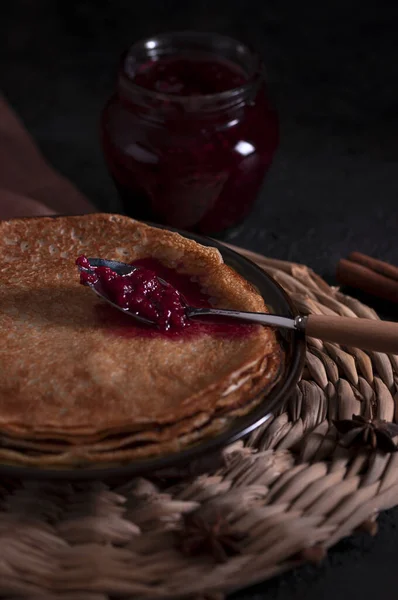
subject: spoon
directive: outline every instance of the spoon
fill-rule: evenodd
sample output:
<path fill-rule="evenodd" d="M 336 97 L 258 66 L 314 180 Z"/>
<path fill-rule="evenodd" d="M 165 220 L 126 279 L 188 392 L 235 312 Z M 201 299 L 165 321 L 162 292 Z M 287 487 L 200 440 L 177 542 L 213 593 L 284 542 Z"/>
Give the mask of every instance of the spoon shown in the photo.
<path fill-rule="evenodd" d="M 299 331 L 309 336 L 325 341 L 334 342 L 346 346 L 356 347 L 364 349 L 395 354 L 398 353 L 398 323 L 371 319 L 318 315 L 299 315 L 293 318 L 265 313 L 250 312 L 213 308 L 197 308 L 186 305 L 186 314 L 188 318 L 202 317 L 207 315 L 226 317 L 243 322 Z M 117 261 L 95 258 L 88 258 L 91 267 L 108 267 L 121 276 L 129 275 L 140 267 Z M 93 284 L 88 284 L 93 292 L 117 309 L 139 321 L 154 326 L 154 322 L 139 315 L 114 303 Z M 92 270 L 78 265 L 79 271 L 89 272 Z M 169 285 L 166 281 L 158 277 L 159 281 L 165 286 Z"/>

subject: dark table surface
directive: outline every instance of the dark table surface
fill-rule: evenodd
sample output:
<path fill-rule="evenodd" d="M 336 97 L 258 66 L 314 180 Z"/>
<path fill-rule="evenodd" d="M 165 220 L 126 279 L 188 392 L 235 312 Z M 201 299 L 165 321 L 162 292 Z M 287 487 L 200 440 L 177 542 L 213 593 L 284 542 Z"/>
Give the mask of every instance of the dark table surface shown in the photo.
<path fill-rule="evenodd" d="M 52 164 L 71 179 L 101 209 L 117 211 L 119 206 L 115 191 L 106 171 L 98 143 L 97 123 L 100 109 L 112 89 L 118 56 L 134 39 L 169 29 L 192 29 L 217 31 L 247 40 L 258 47 L 267 66 L 271 92 L 281 119 L 281 145 L 255 211 L 231 241 L 271 256 L 306 263 L 332 282 L 337 260 L 355 249 L 398 264 L 398 45 L 396 39 L 398 8 L 392 1 L 351 2 L 339 0 L 297 3 L 292 0 L 217 0 L 188 3 L 181 0 L 99 1 L 16 0 L 2 5 L 0 21 L 0 69 L 1 87 Z M 280 600 L 351 599 L 356 595 L 363 600 L 396 598 L 398 579 L 398 508 L 385 513 L 379 518 L 380 531 L 375 540 L 363 535 L 345 540 L 332 549 L 321 568 L 305 567 L 234 596 L 238 600 L 276 599 Z M 394 317 L 389 307 L 384 313 Z"/>

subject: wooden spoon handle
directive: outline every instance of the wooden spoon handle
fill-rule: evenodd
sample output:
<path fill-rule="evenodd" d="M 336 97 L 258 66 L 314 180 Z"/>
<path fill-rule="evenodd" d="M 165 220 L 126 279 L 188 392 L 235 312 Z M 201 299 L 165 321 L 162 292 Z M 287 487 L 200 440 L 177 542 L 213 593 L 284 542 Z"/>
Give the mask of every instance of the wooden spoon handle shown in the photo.
<path fill-rule="evenodd" d="M 356 347 L 367 350 L 371 350 L 388 353 L 398 354 L 398 323 L 371 319 L 343 317 L 338 316 L 308 315 L 305 331 L 308 336 L 320 339 L 326 341 L 334 342 L 342 345 Z"/>

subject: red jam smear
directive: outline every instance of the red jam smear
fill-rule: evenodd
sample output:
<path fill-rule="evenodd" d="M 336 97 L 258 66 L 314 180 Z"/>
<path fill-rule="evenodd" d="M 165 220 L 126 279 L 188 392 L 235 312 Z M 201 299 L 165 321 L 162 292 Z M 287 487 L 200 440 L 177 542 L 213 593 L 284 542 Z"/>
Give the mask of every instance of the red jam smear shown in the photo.
<path fill-rule="evenodd" d="M 120 93 L 111 97 L 103 110 L 101 124 L 102 145 L 107 166 L 118 190 L 125 213 L 139 220 L 154 222 L 204 234 L 217 234 L 241 223 L 251 210 L 273 158 L 279 138 L 277 115 L 270 105 L 264 84 L 238 107 L 227 106 L 229 101 L 214 105 L 211 110 L 201 108 L 201 97 L 237 89 L 247 81 L 246 75 L 234 63 L 215 58 L 201 60 L 189 57 L 174 56 L 146 62 L 134 74 L 124 73 L 140 88 L 167 94 L 167 98 L 157 100 L 157 104 L 148 108 Z M 192 99 L 198 98 L 198 106 L 187 110 L 178 104 L 177 96 Z"/>
<path fill-rule="evenodd" d="M 188 323 L 184 301 L 178 290 L 168 283 L 166 285 L 161 282 L 154 270 L 140 265 L 138 269 L 127 275 L 120 275 L 108 267 L 92 267 L 86 256 L 79 256 L 75 263 L 84 269 L 90 269 L 90 272 L 81 271 L 80 282 L 84 285 L 92 285 L 112 302 L 124 310 L 129 310 L 138 316 L 149 320 L 161 330 L 166 331 L 171 330 L 180 332 Z"/>
<path fill-rule="evenodd" d="M 234 339 L 248 336 L 254 331 L 255 325 L 240 324 L 236 321 L 218 317 L 208 317 L 189 319 L 184 322 L 184 326 L 180 328 L 173 327 L 167 330 L 158 328 L 135 321 L 130 316 L 126 315 L 104 303 L 99 303 L 96 307 L 96 312 L 101 326 L 105 328 L 111 334 L 129 338 L 136 337 L 152 338 L 159 337 L 165 337 L 176 340 L 187 339 L 203 335 L 209 335 Z M 199 307 L 211 307 L 210 297 L 202 291 L 200 284 L 192 279 L 189 275 L 183 274 L 165 266 L 157 260 L 150 258 L 135 260 L 132 264 L 143 268 L 168 282 L 172 288 L 178 292 L 190 306 Z M 79 258 L 77 264 L 87 267 L 87 263 L 81 263 Z"/>

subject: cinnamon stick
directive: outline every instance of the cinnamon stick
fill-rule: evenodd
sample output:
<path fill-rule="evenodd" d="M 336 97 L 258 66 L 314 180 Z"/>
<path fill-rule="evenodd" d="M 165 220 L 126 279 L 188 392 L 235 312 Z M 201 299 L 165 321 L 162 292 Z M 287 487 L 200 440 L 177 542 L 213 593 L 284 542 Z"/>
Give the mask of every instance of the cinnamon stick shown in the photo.
<path fill-rule="evenodd" d="M 394 265 L 388 263 L 368 256 L 359 252 L 353 252 L 348 256 L 348 260 L 362 265 L 378 273 L 395 280 L 398 281 L 398 267 Z"/>
<path fill-rule="evenodd" d="M 381 273 L 355 261 L 345 259 L 341 259 L 338 264 L 336 275 L 338 281 L 342 284 L 359 289 L 370 294 L 398 304 L 398 280 Z M 373 264 L 374 259 L 369 257 L 365 257 L 368 265 Z M 376 261 L 379 263 L 382 261 Z"/>

